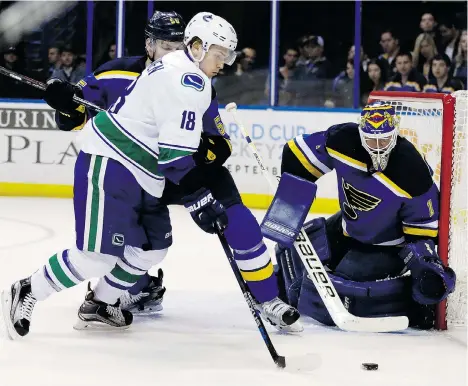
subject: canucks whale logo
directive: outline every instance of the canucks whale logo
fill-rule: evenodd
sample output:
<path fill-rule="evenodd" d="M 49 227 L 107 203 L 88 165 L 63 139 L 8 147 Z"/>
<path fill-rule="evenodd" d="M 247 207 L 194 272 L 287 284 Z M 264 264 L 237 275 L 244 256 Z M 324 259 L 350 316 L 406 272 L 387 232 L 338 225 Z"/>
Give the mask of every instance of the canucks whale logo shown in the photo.
<path fill-rule="evenodd" d="M 203 78 L 199 75 L 194 73 L 185 73 L 182 77 L 181 82 L 183 86 L 192 88 L 198 91 L 202 92 L 205 86 L 205 82 Z"/>
<path fill-rule="evenodd" d="M 359 217 L 356 211 L 370 211 L 376 208 L 382 200 L 376 197 L 364 192 L 357 189 L 348 183 L 342 178 L 342 187 L 344 195 L 346 199 L 343 203 L 343 211 L 350 220 L 355 220 Z"/>

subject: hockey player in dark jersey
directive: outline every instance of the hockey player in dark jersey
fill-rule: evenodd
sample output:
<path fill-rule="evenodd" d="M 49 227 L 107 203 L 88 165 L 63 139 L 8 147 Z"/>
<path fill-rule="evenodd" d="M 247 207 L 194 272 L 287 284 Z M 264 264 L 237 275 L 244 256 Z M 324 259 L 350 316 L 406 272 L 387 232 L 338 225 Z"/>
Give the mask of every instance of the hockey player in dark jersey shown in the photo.
<path fill-rule="evenodd" d="M 141 73 L 152 62 L 175 50 L 183 48 L 183 40 L 185 23 L 180 15 L 175 12 L 164 12 L 156 11 L 145 27 L 145 47 L 146 55 L 142 56 L 117 58 L 104 64 L 75 85 L 55 79 L 50 79 L 43 99 L 56 110 L 55 118 L 59 129 L 65 131 L 80 131 L 88 119 L 92 117 L 97 113 L 91 110 L 85 110 L 83 106 L 76 104 L 72 99 L 75 94 L 105 109 L 109 108 L 124 92 L 125 88 L 129 86 Z M 203 142 L 197 155 L 201 164 L 204 160 L 212 166 L 217 165 L 222 165 L 232 152 L 229 137 L 225 134 L 219 113 L 216 94 L 213 88 L 212 93 L 212 104 L 203 118 L 204 126 Z M 158 277 L 144 275 L 136 285 L 121 298 L 122 307 L 136 313 L 142 314 L 161 310 L 161 304 L 165 289 L 162 285 L 163 271 L 158 269 Z M 167 187 L 167 196 L 176 190 L 168 180 Z"/>
<path fill-rule="evenodd" d="M 336 170 L 339 196 L 340 211 L 326 220 L 322 218 L 315 219 L 304 226 L 322 261 L 331 271 L 330 276 L 350 312 L 358 316 L 408 315 L 412 324 L 425 328 L 433 326 L 433 305 L 443 300 L 454 290 L 455 273 L 443 265 L 436 250 L 438 232 L 439 192 L 432 178 L 432 171 L 416 148 L 403 137 L 398 136 L 399 119 L 392 106 L 380 103 L 364 107 L 359 123 L 347 123 L 335 125 L 324 131 L 299 136 L 289 141 L 284 147 L 281 170 L 284 176 L 292 175 L 313 182 L 332 170 Z M 277 245 L 277 259 L 281 272 L 278 276 L 285 290 L 284 297 L 303 314 L 308 315 L 325 324 L 332 325 L 332 321 L 312 283 L 307 277 L 295 249 Z"/>

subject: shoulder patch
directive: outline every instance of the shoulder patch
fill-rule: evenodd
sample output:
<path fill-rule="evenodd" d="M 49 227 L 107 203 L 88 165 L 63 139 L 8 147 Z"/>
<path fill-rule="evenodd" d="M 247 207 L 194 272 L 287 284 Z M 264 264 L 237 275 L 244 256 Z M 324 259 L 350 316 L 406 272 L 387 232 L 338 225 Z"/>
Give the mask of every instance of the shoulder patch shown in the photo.
<path fill-rule="evenodd" d="M 182 76 L 181 83 L 183 86 L 192 88 L 196 90 L 197 91 L 203 91 L 205 86 L 205 82 L 203 78 L 199 75 L 194 73 L 186 73 Z"/>

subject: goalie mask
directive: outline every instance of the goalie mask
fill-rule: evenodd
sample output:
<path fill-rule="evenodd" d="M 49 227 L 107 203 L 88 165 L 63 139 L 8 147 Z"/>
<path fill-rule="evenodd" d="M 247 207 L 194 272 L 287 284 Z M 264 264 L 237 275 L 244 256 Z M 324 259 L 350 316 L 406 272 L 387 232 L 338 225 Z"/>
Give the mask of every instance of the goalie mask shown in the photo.
<path fill-rule="evenodd" d="M 372 160 L 373 166 L 376 171 L 382 171 L 386 168 L 391 151 L 396 145 L 399 127 L 399 118 L 396 114 L 395 109 L 390 105 L 379 102 L 366 106 L 361 113 L 359 124 L 359 129 L 362 145 L 370 155 Z"/>

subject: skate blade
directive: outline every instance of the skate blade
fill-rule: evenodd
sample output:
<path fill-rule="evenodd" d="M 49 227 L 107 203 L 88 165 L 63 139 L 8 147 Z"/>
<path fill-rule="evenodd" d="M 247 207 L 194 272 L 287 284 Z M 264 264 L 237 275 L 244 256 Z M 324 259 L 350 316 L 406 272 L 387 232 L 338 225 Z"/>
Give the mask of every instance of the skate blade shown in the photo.
<path fill-rule="evenodd" d="M 16 331 L 12 322 L 11 323 L 10 314 L 12 301 L 11 290 L 4 290 L 1 294 L 1 303 L 2 313 L 6 336 L 11 340 L 16 340 L 22 337 Z"/>
<path fill-rule="evenodd" d="M 107 332 L 127 330 L 130 326 L 124 326 L 118 327 L 109 325 L 102 322 L 96 321 L 84 321 L 80 319 L 78 319 L 78 320 L 73 327 L 75 330 L 82 331 L 98 331 Z"/>
<path fill-rule="evenodd" d="M 138 310 L 138 308 L 137 307 L 133 308 L 133 307 L 128 309 L 133 315 L 134 316 L 149 316 L 153 315 L 158 314 L 163 310 L 163 306 L 160 304 L 158 304 L 153 306 L 147 307 L 146 306 L 144 310 Z"/>
<path fill-rule="evenodd" d="M 299 333 L 305 330 L 303 326 L 298 319 L 297 321 L 290 325 L 282 326 L 275 326 L 279 331 L 289 333 Z"/>

